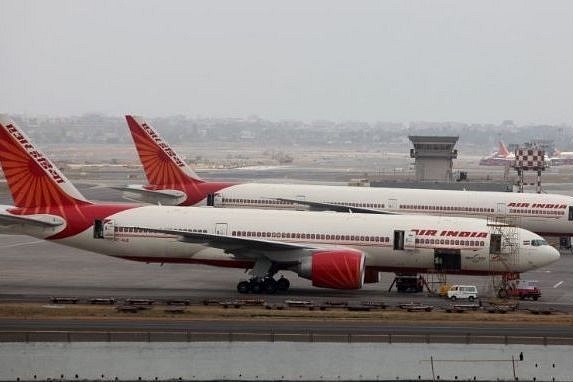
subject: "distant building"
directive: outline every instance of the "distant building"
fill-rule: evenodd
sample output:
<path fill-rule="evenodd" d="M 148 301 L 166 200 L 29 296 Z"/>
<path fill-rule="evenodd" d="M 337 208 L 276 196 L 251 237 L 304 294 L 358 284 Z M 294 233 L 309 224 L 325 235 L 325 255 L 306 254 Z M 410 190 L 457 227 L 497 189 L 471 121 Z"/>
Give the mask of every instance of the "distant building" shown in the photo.
<path fill-rule="evenodd" d="M 415 167 L 416 181 L 436 181 L 453 182 L 453 163 L 452 159 L 457 158 L 457 151 L 454 147 L 458 140 L 459 136 L 408 136 L 414 147 L 410 152 L 410 157 L 415 159 Z"/>

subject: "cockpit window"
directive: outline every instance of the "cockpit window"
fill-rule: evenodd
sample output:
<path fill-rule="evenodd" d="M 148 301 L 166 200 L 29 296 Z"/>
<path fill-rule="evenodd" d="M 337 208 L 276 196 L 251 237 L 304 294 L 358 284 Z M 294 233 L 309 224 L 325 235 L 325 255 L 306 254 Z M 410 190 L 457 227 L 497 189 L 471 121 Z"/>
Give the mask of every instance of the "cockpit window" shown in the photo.
<path fill-rule="evenodd" d="M 533 239 L 535 240 L 531 240 L 531 245 L 534 246 L 541 246 L 548 245 L 547 241 L 542 239 Z"/>

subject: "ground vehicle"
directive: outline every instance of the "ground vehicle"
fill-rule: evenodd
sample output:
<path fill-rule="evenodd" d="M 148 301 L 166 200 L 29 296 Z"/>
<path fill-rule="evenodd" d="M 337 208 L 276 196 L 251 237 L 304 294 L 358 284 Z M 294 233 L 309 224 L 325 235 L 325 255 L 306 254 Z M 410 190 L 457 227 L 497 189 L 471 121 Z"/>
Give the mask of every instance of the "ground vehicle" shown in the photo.
<path fill-rule="evenodd" d="M 450 300 L 454 301 L 457 299 L 466 299 L 466 297 L 469 301 L 473 301 L 478 298 L 478 294 L 477 287 L 472 285 L 454 285 L 447 291 L 447 296 Z"/>
<path fill-rule="evenodd" d="M 413 293 L 422 292 L 424 283 L 424 279 L 420 276 L 419 278 L 417 274 L 397 273 L 395 278 L 392 284 L 396 283 L 395 284 L 398 292 L 411 292 Z M 391 284 L 390 290 L 392 286 Z"/>
<path fill-rule="evenodd" d="M 524 299 L 529 298 L 535 301 L 537 301 L 540 296 L 541 298 L 541 292 L 537 285 L 537 280 L 517 280 L 516 279 L 517 283 L 511 284 L 504 290 L 500 290 L 498 293 L 499 297 L 517 297 L 520 299 Z"/>

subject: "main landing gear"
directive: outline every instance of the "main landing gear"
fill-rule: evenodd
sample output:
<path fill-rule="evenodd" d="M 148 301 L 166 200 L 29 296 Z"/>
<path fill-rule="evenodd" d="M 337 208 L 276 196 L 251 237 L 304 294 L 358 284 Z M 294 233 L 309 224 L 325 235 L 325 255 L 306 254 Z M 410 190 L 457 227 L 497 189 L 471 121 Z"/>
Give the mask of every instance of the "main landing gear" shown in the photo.
<path fill-rule="evenodd" d="M 272 294 L 279 292 L 286 292 L 290 286 L 289 280 L 282 276 L 276 281 L 273 276 L 277 273 L 277 268 L 267 257 L 260 257 L 255 263 L 253 268 L 250 272 L 251 277 L 248 281 L 246 280 L 240 281 L 237 286 L 237 291 L 243 294 L 248 293 L 261 294 L 259 293 Z"/>
<path fill-rule="evenodd" d="M 290 283 L 288 279 L 282 276 L 277 280 L 269 276 L 261 278 L 254 277 L 247 281 L 247 280 L 240 281 L 237 285 L 237 291 L 240 293 L 245 294 L 250 292 L 254 294 L 262 294 L 260 293 L 271 294 L 285 292 L 289 289 Z"/>

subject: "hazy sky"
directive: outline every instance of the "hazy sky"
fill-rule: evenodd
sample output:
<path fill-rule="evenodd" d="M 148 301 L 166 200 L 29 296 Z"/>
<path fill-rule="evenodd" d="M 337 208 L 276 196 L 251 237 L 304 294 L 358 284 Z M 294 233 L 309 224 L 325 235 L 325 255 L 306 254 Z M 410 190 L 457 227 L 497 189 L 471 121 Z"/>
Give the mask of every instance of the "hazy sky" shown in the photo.
<path fill-rule="evenodd" d="M 63 115 L 101 112 L 112 115 L 135 113 L 150 117 L 178 114 L 193 116 L 244 117 L 253 114 L 269 119 L 396 121 L 403 122 L 418 120 L 498 123 L 507 118 L 520 123 L 573 123 L 573 1 L 308 1 L 212 1 L 46 1 L 0 0 L 0 112 Z"/>

